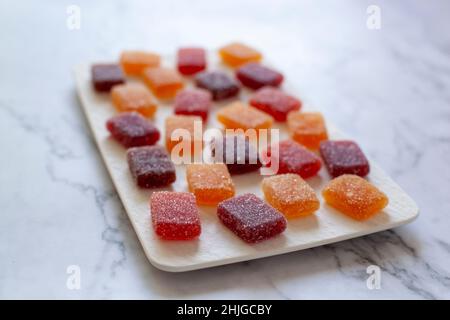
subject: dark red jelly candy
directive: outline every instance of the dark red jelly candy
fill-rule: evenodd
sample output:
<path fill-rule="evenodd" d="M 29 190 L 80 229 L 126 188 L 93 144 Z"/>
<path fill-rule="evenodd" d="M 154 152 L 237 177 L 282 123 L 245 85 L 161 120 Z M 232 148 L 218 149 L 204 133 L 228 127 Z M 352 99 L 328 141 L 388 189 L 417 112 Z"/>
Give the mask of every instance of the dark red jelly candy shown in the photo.
<path fill-rule="evenodd" d="M 195 197 L 192 193 L 186 192 L 179 192 L 161 191 L 152 193 L 150 200 L 151 215 L 153 227 L 156 233 L 161 239 L 168 240 L 190 240 L 196 238 L 200 235 L 201 231 L 200 219 Z"/>
<path fill-rule="evenodd" d="M 199 116 L 205 121 L 206 121 L 212 102 L 212 96 L 210 92 L 206 90 L 200 89 L 186 89 L 181 91 L 176 95 L 174 105 L 174 110 L 175 114 L 188 115 L 194 115 Z"/>
<path fill-rule="evenodd" d="M 177 55 L 178 61 L 178 69 L 181 74 L 187 75 L 191 75 L 206 69 L 206 63 L 205 50 L 201 48 L 180 48 Z"/>
<path fill-rule="evenodd" d="M 219 202 L 217 211 L 218 216 L 222 223 L 243 240 L 249 243 L 253 243 L 265 240 L 275 236 L 283 232 L 286 228 L 287 223 L 285 217 L 278 211 L 253 194 L 247 193 Z"/>
<path fill-rule="evenodd" d="M 352 141 L 340 140 L 342 141 L 323 141 L 320 145 L 320 153 L 324 161 L 326 167 L 329 173 L 333 178 L 344 174 L 352 174 L 364 177 L 369 173 L 370 169 L 368 160 L 362 151 L 356 143 Z"/>
<path fill-rule="evenodd" d="M 159 146 L 144 146 L 142 147 L 136 147 L 128 149 L 127 156 L 129 167 L 132 174 L 136 181 L 137 185 L 143 188 L 147 188 L 168 186 L 176 180 L 175 166 L 171 160 L 169 155 L 163 147 Z"/>
<path fill-rule="evenodd" d="M 287 115 L 290 111 L 299 110 L 301 106 L 301 101 L 293 96 L 288 95 L 279 89 L 272 87 L 263 87 L 257 91 L 252 95 L 250 99 L 249 104 L 273 116 L 276 121 L 282 122 L 286 121 Z"/>
<path fill-rule="evenodd" d="M 212 72 L 203 72 L 197 75 L 195 79 L 196 85 L 201 88 L 205 89 L 211 92 L 214 100 L 220 100 L 230 98 L 236 96 L 239 92 L 239 87 L 236 81 L 223 72 L 214 71 Z"/>
<path fill-rule="evenodd" d="M 103 92 L 109 92 L 114 85 L 121 84 L 125 82 L 124 74 L 120 66 L 116 64 L 97 64 L 92 66 L 91 72 L 92 74 L 92 79 L 93 85 L 96 91 Z"/>
<path fill-rule="evenodd" d="M 212 143 L 212 154 L 216 161 L 222 162 L 226 164 L 230 174 L 238 174 L 245 173 L 257 170 L 262 166 L 258 156 L 258 150 L 252 145 L 247 137 L 243 135 L 228 135 L 220 140 L 214 140 Z"/>
<path fill-rule="evenodd" d="M 282 83 L 283 79 L 283 75 L 280 73 L 274 70 L 264 66 L 258 63 L 251 62 L 246 64 L 239 68 L 236 72 L 236 76 L 244 86 L 253 89 L 258 89 L 264 86 L 269 86 L 278 87 Z"/>
<path fill-rule="evenodd" d="M 321 168 L 321 160 L 317 155 L 301 145 L 291 140 L 284 140 L 278 144 L 278 152 L 275 152 L 277 148 L 270 147 L 267 154 L 270 158 L 270 165 L 274 167 L 273 161 L 278 161 L 279 168 L 278 169 L 277 174 L 288 173 L 295 173 L 306 179 L 315 175 L 316 175 Z"/>
<path fill-rule="evenodd" d="M 113 138 L 127 148 L 154 144 L 160 139 L 160 133 L 154 125 L 138 113 L 134 112 L 126 112 L 113 117 L 107 121 L 106 126 Z"/>

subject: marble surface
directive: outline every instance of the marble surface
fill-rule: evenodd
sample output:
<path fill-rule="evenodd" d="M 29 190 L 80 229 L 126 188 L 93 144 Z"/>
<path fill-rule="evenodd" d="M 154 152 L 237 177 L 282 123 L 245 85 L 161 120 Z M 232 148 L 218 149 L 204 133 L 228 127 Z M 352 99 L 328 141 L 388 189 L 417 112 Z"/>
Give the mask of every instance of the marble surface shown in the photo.
<path fill-rule="evenodd" d="M 0 298 L 155 298 L 240 298 L 304 299 L 308 298 L 413 299 L 450 299 L 450 202 L 449 193 L 450 171 L 450 38 L 449 1 L 409 1 L 407 6 L 401 1 L 281 1 L 224 1 L 220 2 L 202 1 L 71 1 L 81 8 L 81 30 L 69 30 L 66 25 L 67 4 L 57 0 L 44 2 L 7 0 L 0 3 L 0 66 L 0 147 Z M 179 45 L 194 44 L 215 47 L 235 39 L 250 43 L 266 53 L 302 92 L 302 99 L 320 109 L 342 129 L 356 138 L 362 146 L 419 204 L 422 213 L 415 222 L 396 229 L 349 241 L 280 256 L 188 273 L 174 274 L 157 270 L 148 263 L 111 183 L 90 133 L 75 92 L 72 67 L 80 62 L 114 60 L 123 48 L 146 48 L 168 53 Z M 375 3 L 381 10 L 381 30 L 371 30 L 366 27 L 367 7 Z M 370 264 L 381 267 L 381 290 L 368 290 L 366 269 Z M 66 285 L 68 265 L 79 265 L 81 272 L 81 289 L 69 290 Z"/>

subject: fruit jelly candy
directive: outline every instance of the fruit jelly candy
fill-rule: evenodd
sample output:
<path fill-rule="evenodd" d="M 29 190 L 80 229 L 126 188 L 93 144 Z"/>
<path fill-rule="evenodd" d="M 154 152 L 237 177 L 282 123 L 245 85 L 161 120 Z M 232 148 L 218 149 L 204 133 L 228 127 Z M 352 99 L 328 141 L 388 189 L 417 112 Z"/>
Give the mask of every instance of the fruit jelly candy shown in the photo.
<path fill-rule="evenodd" d="M 360 148 L 355 142 L 346 140 L 342 140 L 338 141 L 323 141 L 320 145 L 320 153 L 323 159 L 325 165 L 329 173 L 333 178 L 344 174 L 354 174 L 363 177 L 369 173 L 370 169 L 368 160 Z"/>
<path fill-rule="evenodd" d="M 241 102 L 237 101 L 224 107 L 217 112 L 217 117 L 218 121 L 222 123 L 226 128 L 231 129 L 241 129 L 245 130 L 250 129 L 267 129 L 271 127 L 273 122 L 273 118 L 267 114 L 251 106 L 248 106 Z"/>
<path fill-rule="evenodd" d="M 249 138 L 244 135 L 227 135 L 219 140 L 214 140 L 212 143 L 212 153 L 213 157 L 223 157 L 215 159 L 227 164 L 228 171 L 232 174 L 240 174 L 258 170 L 262 165 L 259 159 L 257 149 L 250 143 Z"/>
<path fill-rule="evenodd" d="M 344 174 L 330 181 L 327 186 L 323 189 L 322 194 L 326 202 L 331 206 L 352 218 L 358 220 L 365 220 L 369 218 L 386 207 L 388 203 L 388 199 L 386 195 L 365 179 L 355 175 Z"/>
<path fill-rule="evenodd" d="M 144 80 L 153 92 L 155 96 L 161 99 L 169 99 L 173 98 L 176 94 L 178 90 L 182 89 L 184 85 L 181 75 L 176 71 L 172 69 L 160 67 L 156 67 L 152 68 L 146 68 L 143 72 L 143 76 Z"/>
<path fill-rule="evenodd" d="M 186 115 L 194 115 L 199 116 L 205 121 L 206 121 L 212 102 L 212 96 L 210 92 L 206 90 L 202 89 L 185 89 L 177 93 L 174 103 L 174 110 L 175 114 Z"/>
<path fill-rule="evenodd" d="M 281 212 L 288 218 L 292 218 L 309 215 L 319 209 L 320 203 L 313 189 L 297 174 L 282 174 L 264 178 L 262 184 L 262 188 L 266 199 L 268 203 Z"/>
<path fill-rule="evenodd" d="M 116 108 L 120 112 L 126 112 L 135 111 L 141 114 L 146 117 L 152 117 L 156 111 L 157 107 L 155 100 L 151 93 L 144 85 L 137 83 L 128 83 L 114 86 L 111 92 L 112 101 Z"/>
<path fill-rule="evenodd" d="M 256 62 L 262 60 L 262 55 L 256 50 L 244 44 L 235 42 L 236 43 L 231 43 L 223 47 L 219 50 L 219 54 L 222 59 L 224 63 L 232 67 L 237 67 L 248 62 Z"/>
<path fill-rule="evenodd" d="M 154 192 L 150 198 L 150 204 L 152 224 L 156 234 L 163 240 L 189 240 L 197 238 L 201 232 L 201 226 L 198 208 L 197 208 L 194 195 L 192 193 L 184 192 L 179 192 L 161 191 L 159 192 Z"/>
<path fill-rule="evenodd" d="M 286 121 L 287 115 L 289 112 L 299 110 L 301 107 L 301 101 L 298 99 L 285 93 L 279 89 L 267 86 L 260 89 L 253 94 L 250 98 L 249 104 L 254 107 L 269 114 L 277 121 L 283 122 Z"/>
<path fill-rule="evenodd" d="M 135 112 L 128 112 L 126 113 L 122 113 L 109 119 L 106 124 L 106 126 L 113 138 L 127 148 L 132 147 L 148 145 L 153 145 L 160 139 L 160 132 L 154 125 L 139 114 Z"/>
<path fill-rule="evenodd" d="M 222 100 L 237 96 L 240 90 L 238 83 L 228 75 L 222 72 L 216 71 L 207 71 L 196 75 L 195 80 L 196 86 L 205 89 L 211 92 L 214 100 Z"/>
<path fill-rule="evenodd" d="M 222 223 L 243 240 L 249 243 L 256 243 L 273 237 L 283 232 L 286 228 L 287 223 L 285 217 L 278 211 L 253 194 L 247 193 L 232 198 L 219 203 L 217 211 L 218 216 Z"/>
<path fill-rule="evenodd" d="M 236 72 L 236 76 L 243 85 L 249 88 L 254 90 L 259 89 L 265 86 L 269 86 L 278 87 L 282 83 L 283 79 L 283 75 L 277 71 L 264 66 L 258 63 L 252 63 L 248 63 L 240 67 Z"/>
<path fill-rule="evenodd" d="M 327 131 L 324 119 L 320 113 L 316 112 L 303 112 L 293 111 L 288 114 L 287 119 L 288 129 L 293 139 L 303 145 L 310 149 L 315 150 L 319 148 L 321 141 L 328 139 Z"/>
<path fill-rule="evenodd" d="M 235 188 L 225 164 L 221 163 L 216 163 L 214 164 L 189 164 L 186 168 L 186 176 L 190 192 L 194 193 L 198 204 L 215 205 L 221 201 L 234 196 L 235 192 Z"/>
<path fill-rule="evenodd" d="M 278 145 L 278 155 L 274 152 L 273 148 L 269 148 L 267 154 L 271 161 L 278 161 L 279 165 L 277 174 L 288 173 L 294 173 L 299 175 L 305 179 L 316 175 L 322 166 L 320 158 L 315 154 L 296 142 L 289 140 L 283 140 Z"/>
<path fill-rule="evenodd" d="M 194 145 L 196 142 L 202 144 L 202 136 L 203 132 L 200 132 L 200 136 L 196 136 L 195 133 L 196 122 L 200 124 L 197 127 L 201 129 L 201 123 L 202 119 L 198 116 L 178 115 L 173 115 L 167 117 L 165 121 L 165 135 L 166 147 L 170 152 L 180 141 L 172 138 L 171 136 L 173 132 L 177 129 L 186 129 L 189 133 L 189 142 L 191 146 L 191 152 L 195 151 L 194 150 Z"/>
<path fill-rule="evenodd" d="M 144 70 L 149 67 L 158 67 L 160 64 L 160 55 L 150 52 L 142 51 L 123 51 L 120 58 L 120 63 L 125 73 L 129 75 L 140 76 Z"/>
<path fill-rule="evenodd" d="M 91 69 L 92 79 L 93 85 L 96 91 L 101 92 L 109 92 L 113 86 L 124 83 L 125 81 L 124 74 L 120 66 L 116 64 L 94 64 Z"/>
<path fill-rule="evenodd" d="M 205 50 L 201 48 L 180 48 L 177 55 L 178 61 L 178 69 L 181 74 L 187 75 L 191 75 L 197 73 L 206 69 L 206 59 Z"/>
<path fill-rule="evenodd" d="M 160 187 L 168 186 L 176 180 L 176 176 L 175 167 L 166 150 L 160 146 L 144 146 L 140 147 L 134 147 L 127 150 L 127 158 L 130 170 L 139 187 L 145 188 Z"/>

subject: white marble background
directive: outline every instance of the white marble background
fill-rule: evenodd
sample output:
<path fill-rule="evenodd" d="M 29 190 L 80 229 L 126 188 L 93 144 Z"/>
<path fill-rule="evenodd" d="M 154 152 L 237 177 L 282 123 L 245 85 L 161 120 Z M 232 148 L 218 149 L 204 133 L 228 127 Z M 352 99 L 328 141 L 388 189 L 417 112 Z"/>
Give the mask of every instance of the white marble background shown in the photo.
<path fill-rule="evenodd" d="M 308 298 L 419 299 L 450 298 L 450 200 L 449 196 L 450 124 L 450 1 L 278 1 L 128 1 L 28 1 L 2 0 L 0 9 L 0 298 L 268 298 L 299 299 Z M 369 155 L 376 159 L 421 206 L 421 216 L 410 225 L 358 239 L 285 255 L 183 274 L 172 274 L 157 270 L 148 263 L 102 163 L 77 100 L 71 67 L 85 61 L 116 59 L 122 48 L 145 48 L 169 53 L 179 46 L 193 43 L 214 48 L 236 38 L 260 48 L 301 90 L 303 100 L 321 109 L 333 122 L 357 139 Z M 66 26 L 66 9 L 71 3 L 81 7 L 81 30 L 71 32 Z M 382 269 L 381 290 L 368 290 L 366 286 L 366 268 L 373 263 Z M 81 290 L 68 290 L 66 268 L 73 263 L 81 267 Z M 381 30 L 368 30 L 366 9 L 372 3 L 381 8 Z"/>

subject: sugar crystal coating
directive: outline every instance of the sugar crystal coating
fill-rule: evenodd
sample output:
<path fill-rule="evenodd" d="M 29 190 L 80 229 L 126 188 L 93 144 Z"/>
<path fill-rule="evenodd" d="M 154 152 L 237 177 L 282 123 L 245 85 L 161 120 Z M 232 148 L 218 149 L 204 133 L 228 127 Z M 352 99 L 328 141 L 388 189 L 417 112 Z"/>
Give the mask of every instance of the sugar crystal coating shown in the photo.
<path fill-rule="evenodd" d="M 189 240 L 197 238 L 201 232 L 201 226 L 198 208 L 197 208 L 194 195 L 192 193 L 184 192 L 179 192 L 161 191 L 159 192 L 154 192 L 150 198 L 150 203 L 152 223 L 156 234 L 163 240 Z"/>
<path fill-rule="evenodd" d="M 273 118 L 267 114 L 251 106 L 248 106 L 238 100 L 220 109 L 217 113 L 217 117 L 218 121 L 222 123 L 226 128 L 231 129 L 241 129 L 245 130 L 250 129 L 267 129 L 271 127 L 273 122 Z"/>
<path fill-rule="evenodd" d="M 120 66 L 116 64 L 97 64 L 92 66 L 91 70 L 92 82 L 94 87 L 96 91 L 101 92 L 109 92 L 113 86 L 124 83 L 125 81 L 124 74 Z"/>
<path fill-rule="evenodd" d="M 215 71 L 206 71 L 196 75 L 195 80 L 196 86 L 207 90 L 211 92 L 213 100 L 222 100 L 234 97 L 238 95 L 239 91 L 239 86 L 236 81 L 223 72 Z"/>
<path fill-rule="evenodd" d="M 143 188 L 148 188 L 168 186 L 176 180 L 176 176 L 175 167 L 170 158 L 166 150 L 160 146 L 144 146 L 140 147 L 128 148 L 127 155 L 128 164 L 132 175 L 136 181 L 137 185 Z"/>
<path fill-rule="evenodd" d="M 152 117 L 154 114 L 157 108 L 156 102 L 151 93 L 144 85 L 137 83 L 128 83 L 114 86 L 111 91 L 111 95 L 112 101 L 116 109 L 120 112 L 128 112 L 135 111 L 141 114 L 146 117 Z"/>
<path fill-rule="evenodd" d="M 303 112 L 293 111 L 288 114 L 287 119 L 288 129 L 292 137 L 292 139 L 305 146 L 310 149 L 314 150 L 318 149 L 321 141 L 328 139 L 328 136 L 324 118 L 320 113 L 316 112 Z"/>
<path fill-rule="evenodd" d="M 175 114 L 186 115 L 191 115 L 200 116 L 204 122 L 206 121 L 212 102 L 212 96 L 210 92 L 206 90 L 202 89 L 185 89 L 177 93 L 174 103 L 174 110 Z"/>
<path fill-rule="evenodd" d="M 261 61 L 262 57 L 261 53 L 254 49 L 242 43 L 235 42 L 227 45 L 219 49 L 219 54 L 223 62 L 228 65 L 232 67 L 237 67 L 248 62 L 254 62 Z"/>
<path fill-rule="evenodd" d="M 187 75 L 191 75 L 197 73 L 206 69 L 206 57 L 205 50 L 201 48 L 179 48 L 177 56 L 177 63 L 178 69 L 181 74 Z"/>
<path fill-rule="evenodd" d="M 129 75 L 140 76 L 144 70 L 149 67 L 158 67 L 160 64 L 160 56 L 157 54 L 152 52 L 132 50 L 122 52 L 120 59 L 120 63 L 125 73 Z"/>
<path fill-rule="evenodd" d="M 283 79 L 283 75 L 277 71 L 262 65 L 258 63 L 251 62 L 244 65 L 239 68 L 236 72 L 236 76 L 243 85 L 254 90 L 259 89 L 265 86 L 277 87 L 282 83 Z"/>
<path fill-rule="evenodd" d="M 285 217 L 278 211 L 253 194 L 246 193 L 221 202 L 218 206 L 217 211 L 218 216 L 222 223 L 243 240 L 249 243 L 256 243 L 273 237 L 283 232 L 286 228 L 287 223 Z"/>
<path fill-rule="evenodd" d="M 366 180 L 356 175 L 344 174 L 330 181 L 327 186 L 323 189 L 322 194 L 326 202 L 331 206 L 352 218 L 356 220 L 365 220 L 371 217 L 386 207 L 388 203 L 388 197 L 376 187 Z"/>
<path fill-rule="evenodd" d="M 249 104 L 256 108 L 269 114 L 277 121 L 284 122 L 289 112 L 299 110 L 301 107 L 301 101 L 293 96 L 288 95 L 279 89 L 271 87 L 263 87 L 257 91 L 252 95 L 250 99 Z"/>
<path fill-rule="evenodd" d="M 369 163 L 363 152 L 355 142 L 346 140 L 342 140 L 340 141 L 323 141 L 320 145 L 320 153 L 324 161 L 326 168 L 332 177 L 336 177 L 345 174 L 354 174 L 363 177 L 367 175 L 370 170 Z"/>
<path fill-rule="evenodd" d="M 320 208 L 320 203 L 313 189 L 297 174 L 282 174 L 264 178 L 262 184 L 262 188 L 266 199 L 268 203 L 281 212 L 288 218 L 292 218 L 310 215 Z"/>
<path fill-rule="evenodd" d="M 144 69 L 143 74 L 143 78 L 145 82 L 153 92 L 155 96 L 161 99 L 172 99 L 180 89 L 182 89 L 184 85 L 181 75 L 175 70 L 163 67 L 152 67 Z"/>
<path fill-rule="evenodd" d="M 107 129 L 111 133 L 112 137 L 120 143 L 126 148 L 147 145 L 153 145 L 159 140 L 160 134 L 158 130 L 154 125 L 139 114 L 134 112 L 125 112 L 127 113 L 122 113 L 109 119 L 106 124 Z"/>

